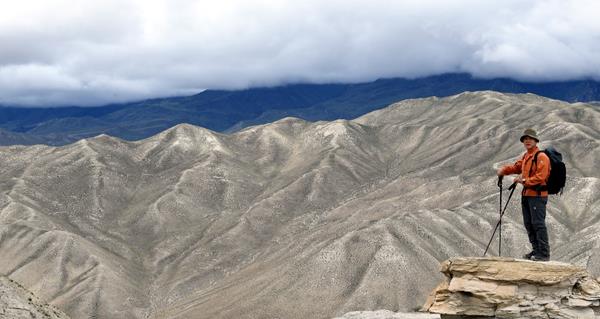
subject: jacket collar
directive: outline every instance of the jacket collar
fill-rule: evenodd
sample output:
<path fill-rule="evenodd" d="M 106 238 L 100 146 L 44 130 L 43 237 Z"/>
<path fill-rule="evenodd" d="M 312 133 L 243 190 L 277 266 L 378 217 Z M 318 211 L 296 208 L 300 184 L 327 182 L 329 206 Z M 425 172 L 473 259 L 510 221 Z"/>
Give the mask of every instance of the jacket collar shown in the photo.
<path fill-rule="evenodd" d="M 535 146 L 535 147 L 529 150 L 527 150 L 527 154 L 534 154 L 539 151 L 539 147 L 537 146 Z"/>

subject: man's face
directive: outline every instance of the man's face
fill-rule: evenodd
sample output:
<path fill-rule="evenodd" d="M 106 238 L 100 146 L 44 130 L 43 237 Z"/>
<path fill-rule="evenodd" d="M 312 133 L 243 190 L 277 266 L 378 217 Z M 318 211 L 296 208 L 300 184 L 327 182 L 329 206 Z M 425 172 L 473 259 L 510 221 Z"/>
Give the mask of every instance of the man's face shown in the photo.
<path fill-rule="evenodd" d="M 536 140 L 530 137 L 526 136 L 523 140 L 524 147 L 528 150 L 533 149 L 537 144 Z"/>

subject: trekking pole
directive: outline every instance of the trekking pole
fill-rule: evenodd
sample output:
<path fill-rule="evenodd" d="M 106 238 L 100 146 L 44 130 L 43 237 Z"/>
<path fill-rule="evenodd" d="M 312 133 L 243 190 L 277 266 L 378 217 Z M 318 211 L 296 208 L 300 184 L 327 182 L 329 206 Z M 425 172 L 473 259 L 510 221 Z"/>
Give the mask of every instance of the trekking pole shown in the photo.
<path fill-rule="evenodd" d="M 502 175 L 498 177 L 498 185 L 500 194 L 499 195 L 499 223 L 500 221 L 499 230 L 499 255 L 501 258 L 501 253 L 502 233 L 502 225 L 501 221 L 502 215 L 502 195 L 503 187 L 502 183 L 503 177 Z"/>
<path fill-rule="evenodd" d="M 511 198 L 517 185 L 515 181 L 508 189 L 508 190 L 512 190 L 511 191 L 508 198 L 503 210 L 501 211 L 499 220 L 495 227 L 491 237 L 488 243 L 484 252 L 483 256 L 485 256 L 494 237 L 497 230 L 501 223 L 501 220 L 507 208 Z"/>

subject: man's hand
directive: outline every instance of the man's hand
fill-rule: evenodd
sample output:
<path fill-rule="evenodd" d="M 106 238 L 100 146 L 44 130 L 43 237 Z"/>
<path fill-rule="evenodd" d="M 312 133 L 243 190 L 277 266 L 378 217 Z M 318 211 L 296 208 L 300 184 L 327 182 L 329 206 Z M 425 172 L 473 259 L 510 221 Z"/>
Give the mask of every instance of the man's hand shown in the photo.
<path fill-rule="evenodd" d="M 524 180 L 522 176 L 520 175 L 516 177 L 515 177 L 513 181 L 515 183 L 519 183 L 523 184 L 524 182 Z"/>
<path fill-rule="evenodd" d="M 504 176 L 503 171 L 502 173 L 502 168 L 499 168 L 497 171 L 497 175 L 500 176 Z"/>

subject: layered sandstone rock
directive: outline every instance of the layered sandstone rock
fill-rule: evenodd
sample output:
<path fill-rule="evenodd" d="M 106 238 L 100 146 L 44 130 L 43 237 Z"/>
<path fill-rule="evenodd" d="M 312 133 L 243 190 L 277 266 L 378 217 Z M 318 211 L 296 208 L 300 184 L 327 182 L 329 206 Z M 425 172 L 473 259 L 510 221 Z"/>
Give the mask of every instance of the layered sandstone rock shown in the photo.
<path fill-rule="evenodd" d="M 594 319 L 600 314 L 600 284 L 598 280 L 591 278 L 585 269 L 564 263 L 556 262 L 537 262 L 507 258 L 453 258 L 442 263 L 441 271 L 447 277 L 431 294 L 423 308 L 429 312 L 441 314 L 441 318 L 575 318 L 581 319 L 586 318 Z"/>
<path fill-rule="evenodd" d="M 62 312 L 54 307 L 44 303 L 31 293 L 19 284 L 4 276 L 0 276 L 0 318 L 15 319 L 45 318 L 50 319 L 67 319 L 68 317 Z"/>
<path fill-rule="evenodd" d="M 394 312 L 387 310 L 379 310 L 375 311 L 355 311 L 344 314 L 342 317 L 337 317 L 333 319 L 439 319 L 440 316 L 436 314 L 418 313 L 412 313 Z"/>

